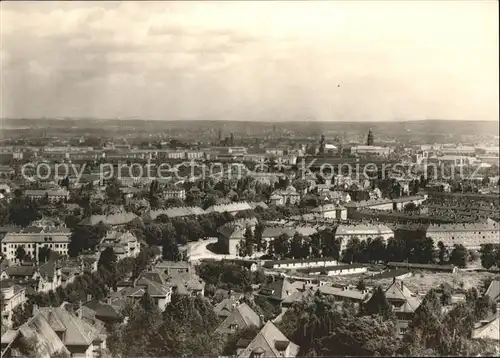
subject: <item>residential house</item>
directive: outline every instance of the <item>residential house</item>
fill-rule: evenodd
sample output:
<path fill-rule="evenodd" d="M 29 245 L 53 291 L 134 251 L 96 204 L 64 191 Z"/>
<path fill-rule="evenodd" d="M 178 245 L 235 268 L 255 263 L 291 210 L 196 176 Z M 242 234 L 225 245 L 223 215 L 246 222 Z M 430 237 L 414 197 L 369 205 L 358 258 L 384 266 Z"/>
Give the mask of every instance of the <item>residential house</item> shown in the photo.
<path fill-rule="evenodd" d="M 485 293 L 485 295 L 489 296 L 490 299 L 494 302 L 500 302 L 500 280 L 493 280 L 488 287 Z"/>
<path fill-rule="evenodd" d="M 272 193 L 271 200 L 275 205 L 293 205 L 297 204 L 300 200 L 301 196 L 297 191 L 292 185 L 289 185 L 286 189 L 282 190 L 277 190 Z M 273 200 L 274 199 L 272 198 L 276 196 L 276 198 L 281 197 L 282 199 L 281 201 Z"/>
<path fill-rule="evenodd" d="M 25 340 L 32 341 L 37 344 L 38 351 L 36 353 L 38 357 L 45 358 L 49 358 L 57 354 L 65 354 L 77 358 L 90 358 L 99 357 L 101 353 L 106 347 L 106 336 L 100 333 L 97 329 L 86 322 L 81 318 L 61 307 L 46 307 L 38 309 L 35 305 L 32 318 L 18 329 L 8 331 L 3 335 L 1 340 L 2 348 L 2 357 L 15 357 L 20 355 L 21 351 L 33 349 L 26 346 Z"/>
<path fill-rule="evenodd" d="M 104 251 L 106 248 L 110 247 L 113 249 L 118 261 L 128 257 L 137 257 L 140 252 L 140 244 L 137 238 L 129 232 L 125 232 L 111 231 L 100 241 L 99 248 L 100 252 Z"/>
<path fill-rule="evenodd" d="M 250 343 L 240 340 L 237 345 L 237 350 L 236 354 L 238 358 L 267 358 L 271 357 L 282 358 L 284 357 L 293 358 L 298 355 L 300 347 L 291 341 L 269 320 L 262 328 L 256 336 Z"/>
<path fill-rule="evenodd" d="M 291 282 L 287 278 L 270 276 L 270 280 L 265 284 L 258 290 L 257 295 L 265 298 L 271 301 L 271 303 L 280 304 L 288 297 L 298 290 L 297 288 L 291 285 Z"/>
<path fill-rule="evenodd" d="M 3 299 L 3 304 L 1 313 L 2 315 L 2 322 L 8 326 L 10 326 L 12 318 L 12 313 L 14 309 L 18 306 L 23 306 L 27 299 L 26 296 L 26 289 L 22 286 L 18 285 L 11 281 L 1 280 L 1 292 Z"/>
<path fill-rule="evenodd" d="M 239 297 L 232 295 L 231 295 L 227 298 L 224 298 L 222 301 L 215 305 L 214 310 L 215 314 L 219 317 L 223 319 L 224 319 L 230 315 L 235 309 L 239 304 L 240 298 L 243 296 Z"/>
<path fill-rule="evenodd" d="M 341 302 L 350 302 L 358 307 L 368 299 L 370 295 L 368 290 L 362 290 L 362 291 L 352 288 L 348 286 L 340 287 L 335 287 L 331 285 L 321 285 L 318 290 L 322 294 L 327 295 L 331 297 L 335 300 Z"/>
<path fill-rule="evenodd" d="M 257 223 L 257 219 L 241 219 L 231 222 L 227 223 L 218 229 L 219 235 L 219 242 L 221 246 L 225 249 L 225 252 L 231 255 L 238 255 L 238 246 L 240 242 L 244 237 L 247 228 L 253 231 Z"/>
<path fill-rule="evenodd" d="M 158 272 L 147 272 L 149 273 L 144 273 L 130 285 L 120 290 L 112 295 L 112 299 L 123 298 L 129 298 L 134 302 L 138 302 L 144 294 L 147 291 L 150 296 L 157 306 L 159 310 L 163 312 L 168 304 L 171 300 L 171 296 L 173 291 L 173 287 L 167 281 L 164 275 Z"/>
<path fill-rule="evenodd" d="M 120 307 L 117 305 L 113 305 L 111 297 L 108 297 L 106 302 L 102 302 L 95 299 L 90 300 L 90 301 L 85 303 L 80 309 L 84 309 L 88 310 L 93 318 L 98 320 L 106 324 L 110 325 L 123 322 L 123 318 L 120 313 Z"/>
<path fill-rule="evenodd" d="M 400 335 L 404 335 L 406 333 L 409 324 L 413 318 L 415 312 L 421 304 L 421 300 L 404 285 L 403 281 L 399 281 L 394 279 L 392 284 L 386 289 L 385 294 L 388 302 L 390 303 L 398 321 L 397 326 Z"/>
<path fill-rule="evenodd" d="M 254 311 L 245 303 L 241 303 L 235 307 L 219 326 L 215 331 L 221 334 L 231 334 L 239 330 L 251 327 L 251 326 L 260 327 L 261 325 L 261 319 L 258 314 Z"/>
<path fill-rule="evenodd" d="M 499 341 L 500 339 L 500 322 L 498 312 L 493 319 L 488 320 L 484 320 L 475 325 L 472 334 L 472 339 L 483 339 Z"/>

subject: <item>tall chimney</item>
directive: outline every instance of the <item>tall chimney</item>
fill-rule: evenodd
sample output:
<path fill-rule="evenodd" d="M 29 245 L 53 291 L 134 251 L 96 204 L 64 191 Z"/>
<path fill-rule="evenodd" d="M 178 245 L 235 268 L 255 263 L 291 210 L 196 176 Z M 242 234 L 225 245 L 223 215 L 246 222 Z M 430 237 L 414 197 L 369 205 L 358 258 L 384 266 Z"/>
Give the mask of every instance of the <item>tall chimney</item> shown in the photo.
<path fill-rule="evenodd" d="M 35 316 L 38 312 L 39 311 L 38 306 L 37 304 L 33 304 L 32 311 L 32 316 Z"/>
<path fill-rule="evenodd" d="M 261 326 L 261 327 L 265 325 L 265 320 L 264 315 L 259 315 Z"/>
<path fill-rule="evenodd" d="M 401 290 L 403 290 L 404 286 L 403 281 L 399 282 L 401 283 Z"/>

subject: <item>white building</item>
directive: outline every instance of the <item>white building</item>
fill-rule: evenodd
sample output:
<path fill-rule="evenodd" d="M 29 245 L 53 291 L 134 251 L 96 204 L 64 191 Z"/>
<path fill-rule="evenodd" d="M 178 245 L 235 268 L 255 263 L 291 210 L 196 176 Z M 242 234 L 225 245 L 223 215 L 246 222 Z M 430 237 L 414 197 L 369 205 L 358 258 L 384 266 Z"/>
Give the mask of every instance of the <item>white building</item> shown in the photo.
<path fill-rule="evenodd" d="M 32 258 L 37 257 L 41 247 L 48 247 L 52 251 L 57 253 L 63 256 L 67 256 L 68 252 L 68 247 L 70 240 L 70 232 L 46 232 L 42 229 L 41 232 L 24 232 L 18 233 L 12 232 L 6 234 L 1 243 L 1 247 L 2 253 L 7 260 L 11 261 L 15 261 L 16 257 L 16 251 L 19 247 L 23 247 L 25 253 L 30 255 Z"/>
<path fill-rule="evenodd" d="M 24 192 L 24 196 L 31 199 L 39 200 L 47 197 L 50 202 L 56 202 L 68 200 L 70 195 L 68 190 L 64 189 L 51 189 L 47 190 L 27 190 Z"/>
<path fill-rule="evenodd" d="M 378 237 L 382 237 L 386 242 L 389 238 L 394 236 L 394 231 L 386 225 L 380 224 L 356 224 L 354 225 L 342 224 L 337 227 L 335 237 L 341 239 L 341 252 L 344 250 L 347 244 L 350 239 L 355 237 L 359 239 L 360 241 L 364 241 L 369 238 L 374 239 Z"/>
<path fill-rule="evenodd" d="M 167 199 L 176 199 L 185 200 L 186 198 L 186 193 L 185 189 L 166 189 L 163 193 L 164 198 Z"/>
<path fill-rule="evenodd" d="M 8 326 L 10 326 L 12 317 L 12 312 L 17 306 L 22 305 L 26 302 L 25 288 L 21 286 L 15 284 L 11 282 L 6 282 L 4 280 L 1 284 L 1 293 L 3 297 L 3 304 L 1 315 L 2 313 L 2 322 L 6 322 Z"/>

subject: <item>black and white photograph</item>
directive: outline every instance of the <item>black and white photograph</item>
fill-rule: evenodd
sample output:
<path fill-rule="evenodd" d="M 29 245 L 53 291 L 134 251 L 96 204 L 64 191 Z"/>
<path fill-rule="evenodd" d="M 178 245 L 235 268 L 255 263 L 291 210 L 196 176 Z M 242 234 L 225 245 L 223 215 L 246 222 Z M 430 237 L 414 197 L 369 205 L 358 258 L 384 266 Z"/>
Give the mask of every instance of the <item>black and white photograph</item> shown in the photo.
<path fill-rule="evenodd" d="M 499 2 L 494 0 L 110 1 L 17 1 L 0 1 L 0 232 L 1 358 L 236 358 L 421 357 L 500 357 L 500 231 Z"/>

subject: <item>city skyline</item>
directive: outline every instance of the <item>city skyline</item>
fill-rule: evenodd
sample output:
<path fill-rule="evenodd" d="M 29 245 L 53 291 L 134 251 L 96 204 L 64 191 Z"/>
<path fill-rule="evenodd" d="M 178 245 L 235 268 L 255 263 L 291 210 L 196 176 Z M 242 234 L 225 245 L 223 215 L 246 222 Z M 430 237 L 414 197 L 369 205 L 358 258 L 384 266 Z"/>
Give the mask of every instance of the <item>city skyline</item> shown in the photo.
<path fill-rule="evenodd" d="M 498 14 L 496 2 L 350 2 L 285 2 L 261 3 L 253 2 L 189 3 L 75 2 L 56 3 L 1 2 L 2 118 L 75 117 L 169 120 L 190 119 L 268 121 L 396 121 L 417 119 L 498 120 Z"/>

